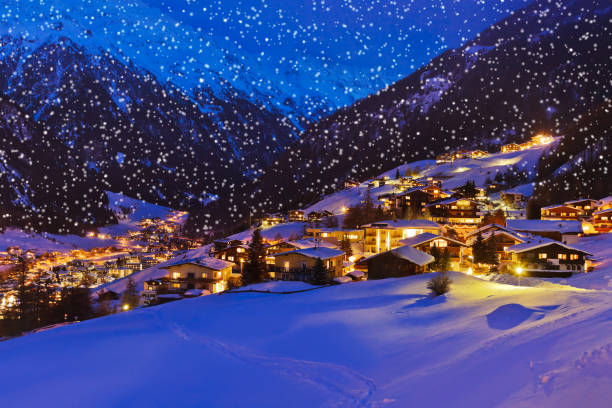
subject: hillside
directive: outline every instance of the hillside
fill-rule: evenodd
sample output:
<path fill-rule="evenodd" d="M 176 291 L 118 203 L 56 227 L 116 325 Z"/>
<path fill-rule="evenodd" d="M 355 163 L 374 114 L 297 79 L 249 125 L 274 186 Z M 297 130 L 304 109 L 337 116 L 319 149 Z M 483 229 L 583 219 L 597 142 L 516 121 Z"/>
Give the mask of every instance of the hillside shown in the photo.
<path fill-rule="evenodd" d="M 414 73 L 379 92 L 316 123 L 267 170 L 257 191 L 256 203 L 264 209 L 300 207 L 338 189 L 346 179 L 365 179 L 401 164 L 461 148 L 481 148 L 497 151 L 502 143 L 523 142 L 540 131 L 558 135 L 568 134 L 568 142 L 574 135 L 598 147 L 608 136 L 607 121 L 595 121 L 587 132 L 575 131 L 575 121 L 601 109 L 610 95 L 610 48 L 599 45 L 608 43 L 612 10 L 602 2 L 591 0 L 579 0 L 570 2 L 537 1 L 485 30 L 464 46 L 445 52 Z M 604 156 L 594 169 L 609 167 L 609 154 Z M 588 153 L 596 156 L 606 151 L 604 147 Z M 557 168 L 572 159 L 573 154 L 565 156 Z M 543 178 L 549 177 L 556 167 L 545 171 Z"/>
<path fill-rule="evenodd" d="M 452 274 L 454 288 L 447 296 L 431 300 L 426 294 L 427 275 L 350 284 L 290 295 L 246 293 L 208 296 L 101 318 L 0 343 L 4 369 L 0 373 L 4 403 L 13 406 L 63 406 L 86 400 L 90 406 L 129 405 L 158 405 L 202 406 L 203 401 L 212 406 L 431 406 L 466 406 L 477 407 L 510 406 L 607 407 L 612 383 L 610 379 L 612 343 L 612 304 L 609 293 L 562 287 L 519 287 L 490 282 L 460 274 Z M 237 386 L 244 398 L 241 403 L 235 399 Z M 283 289 L 284 283 L 278 283 L 269 289 Z M 65 384 L 72 384 L 71 391 L 66 393 Z M 35 385 L 37 392 L 24 392 Z"/>

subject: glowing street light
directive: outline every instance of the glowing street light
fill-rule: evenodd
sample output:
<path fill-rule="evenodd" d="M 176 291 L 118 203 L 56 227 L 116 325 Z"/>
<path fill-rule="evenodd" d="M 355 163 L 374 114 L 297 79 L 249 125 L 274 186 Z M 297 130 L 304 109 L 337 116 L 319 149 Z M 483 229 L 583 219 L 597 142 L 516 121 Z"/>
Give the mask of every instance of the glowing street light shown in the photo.
<path fill-rule="evenodd" d="M 124 311 L 128 311 L 130 308 L 131 307 L 127 304 L 124 304 L 122 307 L 122 308 Z"/>
<path fill-rule="evenodd" d="M 473 270 L 470 266 L 467 271 L 467 275 L 473 275 Z"/>
<path fill-rule="evenodd" d="M 516 268 L 516 272 L 518 276 L 518 285 L 520 288 L 520 282 L 521 276 L 523 273 L 524 272 L 523 268 L 519 266 L 519 267 Z"/>

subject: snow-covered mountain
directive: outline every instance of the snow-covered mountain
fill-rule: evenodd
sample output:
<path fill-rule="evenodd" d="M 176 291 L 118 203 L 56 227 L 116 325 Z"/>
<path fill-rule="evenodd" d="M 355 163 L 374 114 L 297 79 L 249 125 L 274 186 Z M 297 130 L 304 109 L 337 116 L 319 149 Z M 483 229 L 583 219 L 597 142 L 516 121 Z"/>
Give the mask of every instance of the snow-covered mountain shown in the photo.
<path fill-rule="evenodd" d="M 408 77 L 371 96 L 316 123 L 267 170 L 261 184 L 261 199 L 255 200 L 265 209 L 300 207 L 317 200 L 321 195 L 338 189 L 347 178 L 365 179 L 401 164 L 461 148 L 483 148 L 498 150 L 502 143 L 524 141 L 540 131 L 563 136 L 584 115 L 601 110 L 604 117 L 610 110 L 604 107 L 611 94 L 611 49 L 603 44 L 609 44 L 612 10 L 607 3 L 594 0 L 581 0 L 551 3 L 543 0 L 536 2 L 488 28 L 467 44 L 444 53 Z M 592 141 L 610 146 L 610 129 L 598 125 L 586 134 L 579 133 L 587 145 Z M 609 164 L 609 156 L 602 145 L 599 151 Z"/>

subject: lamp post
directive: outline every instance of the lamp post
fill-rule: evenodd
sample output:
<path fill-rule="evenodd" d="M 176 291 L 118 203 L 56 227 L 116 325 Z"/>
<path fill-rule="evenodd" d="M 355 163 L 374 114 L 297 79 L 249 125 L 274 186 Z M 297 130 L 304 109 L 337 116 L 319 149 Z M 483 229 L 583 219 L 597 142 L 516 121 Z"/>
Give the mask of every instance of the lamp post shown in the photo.
<path fill-rule="evenodd" d="M 521 276 L 523 272 L 523 268 L 519 266 L 519 267 L 516 268 L 516 272 L 518 275 L 518 285 L 520 288 L 520 284 Z"/>

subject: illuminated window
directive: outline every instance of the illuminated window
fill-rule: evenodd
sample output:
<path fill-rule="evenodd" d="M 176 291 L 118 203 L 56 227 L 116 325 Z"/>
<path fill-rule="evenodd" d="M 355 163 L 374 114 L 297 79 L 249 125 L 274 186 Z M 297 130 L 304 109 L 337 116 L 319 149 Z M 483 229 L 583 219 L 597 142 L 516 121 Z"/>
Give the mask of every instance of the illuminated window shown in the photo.
<path fill-rule="evenodd" d="M 202 278 L 206 279 L 207 277 L 207 273 L 202 273 Z"/>
<path fill-rule="evenodd" d="M 539 253 L 538 256 L 539 259 L 547 259 L 547 254 L 545 253 Z"/>
<path fill-rule="evenodd" d="M 328 233 L 322 233 L 322 235 L 321 233 L 322 237 L 326 238 L 327 236 L 328 238 Z"/>
<path fill-rule="evenodd" d="M 180 284 L 178 283 L 174 283 L 172 286 L 175 288 L 180 288 Z"/>
<path fill-rule="evenodd" d="M 246 250 L 243 248 L 237 248 L 237 252 L 240 253 L 242 253 Z"/>
<path fill-rule="evenodd" d="M 567 254 L 559 253 L 558 255 L 558 259 L 562 260 L 566 260 L 567 258 Z"/>
<path fill-rule="evenodd" d="M 229 256 L 228 255 L 227 260 L 232 261 L 234 261 L 234 257 L 233 256 Z"/>
<path fill-rule="evenodd" d="M 173 279 L 179 279 L 181 276 L 180 272 L 173 272 L 172 275 Z"/>
<path fill-rule="evenodd" d="M 432 242 L 432 246 L 434 246 L 440 248 L 446 247 L 448 246 L 448 242 L 445 240 L 441 239 L 437 239 Z"/>
<path fill-rule="evenodd" d="M 577 260 L 579 259 L 579 255 L 577 254 L 570 254 L 570 260 Z"/>

